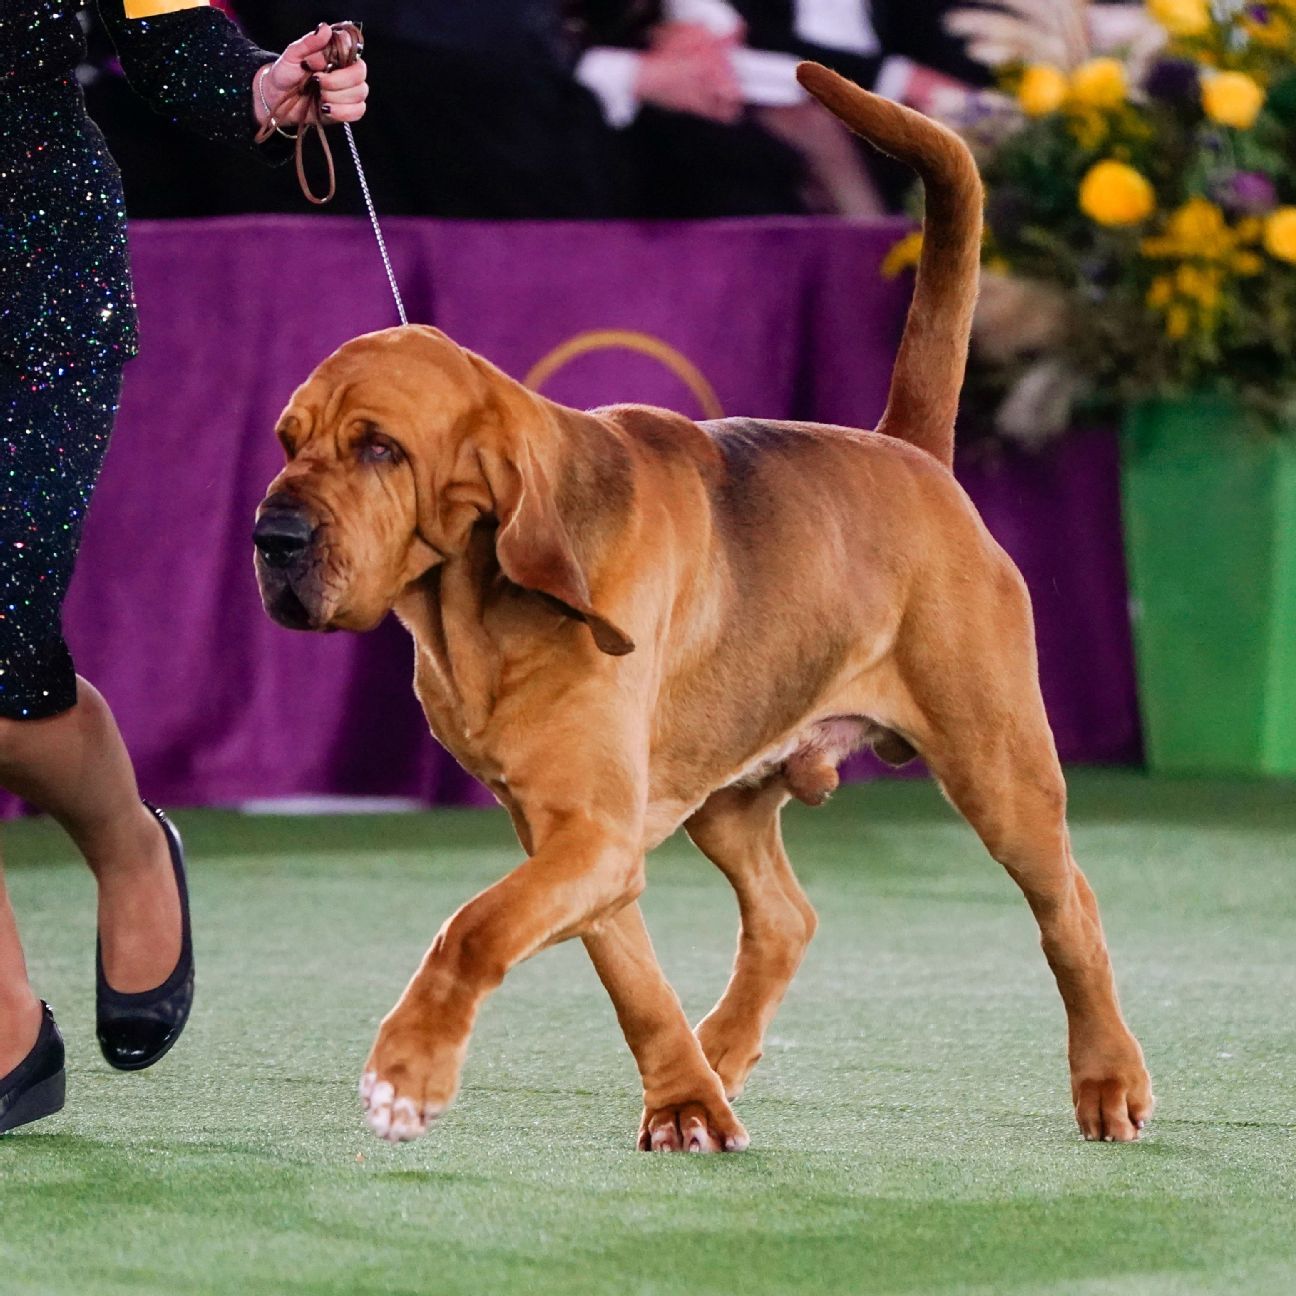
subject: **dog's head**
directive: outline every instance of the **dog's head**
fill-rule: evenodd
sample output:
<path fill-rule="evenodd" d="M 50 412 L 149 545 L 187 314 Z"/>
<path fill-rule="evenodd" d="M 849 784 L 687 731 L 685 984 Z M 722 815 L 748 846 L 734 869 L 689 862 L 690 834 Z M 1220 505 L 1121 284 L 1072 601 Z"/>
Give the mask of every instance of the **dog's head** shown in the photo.
<path fill-rule="evenodd" d="M 404 591 L 438 564 L 463 554 L 475 526 L 492 525 L 498 566 L 508 581 L 546 596 L 588 624 L 598 646 L 608 654 L 631 652 L 633 641 L 592 606 L 588 576 L 573 538 L 572 508 L 561 505 L 565 474 L 561 413 L 435 330 L 416 326 L 392 329 L 354 339 L 329 357 L 293 395 L 277 427 L 288 460 L 259 507 L 254 532 L 257 576 L 267 613 L 289 628 L 365 630 L 377 625 Z"/>

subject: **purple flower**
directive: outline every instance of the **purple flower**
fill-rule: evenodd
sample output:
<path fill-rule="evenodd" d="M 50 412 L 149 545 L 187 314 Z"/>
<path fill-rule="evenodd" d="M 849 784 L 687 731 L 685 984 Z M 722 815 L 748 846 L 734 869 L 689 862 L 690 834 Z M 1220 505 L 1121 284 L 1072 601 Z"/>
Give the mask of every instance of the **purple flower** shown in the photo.
<path fill-rule="evenodd" d="M 1081 259 L 1079 269 L 1089 284 L 1098 290 L 1109 288 L 1119 280 L 1121 267 L 1118 261 L 1110 256 L 1092 256 Z M 1099 291 L 1098 296 L 1106 295 Z"/>
<path fill-rule="evenodd" d="M 1239 171 L 1218 180 L 1211 185 L 1212 195 L 1230 215 L 1258 215 L 1272 210 L 1277 202 L 1276 188 L 1271 178 L 1262 172 L 1252 171 Z"/>
<path fill-rule="evenodd" d="M 1199 66 L 1189 59 L 1166 58 L 1155 61 L 1145 77 L 1144 88 L 1150 98 L 1172 105 L 1196 104 L 1200 102 Z"/>
<path fill-rule="evenodd" d="M 1270 12 L 1267 6 L 1259 4 L 1254 4 L 1247 7 L 1246 12 L 1248 18 L 1255 23 L 1259 25 L 1267 25 L 1270 19 Z"/>

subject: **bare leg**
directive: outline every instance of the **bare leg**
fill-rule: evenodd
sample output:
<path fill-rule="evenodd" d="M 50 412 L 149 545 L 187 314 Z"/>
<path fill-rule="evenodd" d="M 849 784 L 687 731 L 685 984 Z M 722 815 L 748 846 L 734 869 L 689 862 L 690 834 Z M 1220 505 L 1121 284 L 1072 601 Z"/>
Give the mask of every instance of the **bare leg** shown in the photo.
<path fill-rule="evenodd" d="M 130 758 L 105 700 L 88 682 L 78 678 L 78 702 L 71 710 L 49 719 L 21 721 L 0 718 L 0 785 L 52 816 L 68 832 L 96 876 L 99 893 L 99 921 L 106 975 L 113 988 L 129 994 L 158 986 L 171 972 L 180 954 L 181 930 L 179 903 L 164 835 L 141 803 Z"/>
<path fill-rule="evenodd" d="M 635 1057 L 644 1085 L 644 1110 L 639 1133 L 640 1150 L 736 1151 L 747 1147 L 748 1135 L 726 1102 L 721 1082 L 707 1061 L 698 1042 L 690 1030 L 679 1001 L 659 966 L 637 901 L 626 906 L 582 937 L 600 978 L 611 997 L 628 1044 Z"/>
<path fill-rule="evenodd" d="M 732 976 L 721 999 L 696 1029 L 707 1059 L 720 1077 L 729 1098 L 737 1097 L 761 1054 L 764 1035 L 796 971 L 817 925 L 816 915 L 792 871 L 781 841 L 779 814 L 789 795 L 780 778 L 757 788 L 728 788 L 716 793 L 685 823 L 686 830 L 698 847 L 725 874 L 737 894 L 741 922 L 737 954 Z"/>
<path fill-rule="evenodd" d="M 0 1078 L 7 1074 L 22 1061 L 35 1043 L 41 1023 L 40 1004 L 28 981 L 26 966 L 15 919 L 5 886 L 3 867 L 0 863 Z"/>

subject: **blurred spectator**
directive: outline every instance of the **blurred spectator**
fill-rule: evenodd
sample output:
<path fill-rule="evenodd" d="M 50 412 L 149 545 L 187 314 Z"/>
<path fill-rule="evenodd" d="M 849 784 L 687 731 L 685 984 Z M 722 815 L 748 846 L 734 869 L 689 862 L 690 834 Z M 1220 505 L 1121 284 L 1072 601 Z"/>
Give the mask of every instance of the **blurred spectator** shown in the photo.
<path fill-rule="evenodd" d="M 928 111 L 966 83 L 982 83 L 986 75 L 943 30 L 941 0 L 802 0 L 355 0 L 346 11 L 365 26 L 372 97 L 359 141 L 375 200 L 385 214 L 477 218 L 713 217 L 822 211 L 854 215 L 874 214 L 902 192 L 910 178 L 852 142 L 841 126 L 807 100 L 794 79 L 797 60 L 811 57 L 874 89 Z M 92 45 L 86 96 L 122 167 L 128 209 L 134 217 L 200 216 L 243 211 L 305 211 L 291 167 L 270 170 L 191 138 L 152 113 L 126 88 L 106 39 Z M 223 0 L 257 42 L 273 48 L 313 25 L 323 13 L 318 0 Z M 364 210 L 351 167 L 340 159 L 336 213 Z"/>
<path fill-rule="evenodd" d="M 748 44 L 761 49 L 781 50 L 800 58 L 821 62 L 875 92 L 930 113 L 939 113 L 943 99 L 962 97 L 968 88 L 990 84 L 988 69 L 966 56 L 962 39 L 948 34 L 943 26 L 946 13 L 957 5 L 938 0 L 735 0 L 731 2 L 746 24 Z"/>
<path fill-rule="evenodd" d="M 804 57 L 822 62 L 877 92 L 929 112 L 963 98 L 969 84 L 982 82 L 986 74 L 943 29 L 944 4 L 926 0 L 900 8 L 896 0 L 879 0 L 873 7 L 860 0 L 578 0 L 570 6 L 586 48 L 576 75 L 600 97 L 609 124 L 624 128 L 647 210 L 657 215 L 701 215 L 809 209 L 855 215 L 873 214 L 883 207 L 863 155 L 840 126 L 807 101 L 795 80 L 795 64 Z M 784 150 L 771 149 L 771 136 L 785 144 Z"/>
<path fill-rule="evenodd" d="M 958 114 L 970 91 L 988 85 L 993 78 L 985 66 L 967 57 L 962 38 L 949 35 L 943 23 L 948 11 L 959 6 L 959 0 L 731 0 L 745 23 L 749 45 L 820 62 L 879 94 L 938 117 Z M 889 207 L 897 207 L 914 182 L 911 172 L 865 146 L 857 146 L 854 154 Z M 782 112 L 793 138 L 823 127 L 794 109 Z M 776 129 L 778 110 L 767 110 L 765 121 Z M 839 175 L 844 168 L 834 151 L 831 159 Z M 853 210 L 838 198 L 837 210 Z"/>
<path fill-rule="evenodd" d="M 742 48 L 742 19 L 722 0 L 572 0 L 567 7 L 572 29 L 583 50 L 575 77 L 599 97 L 608 124 L 619 130 L 633 184 L 632 203 L 637 214 L 656 217 L 699 217 L 788 213 L 806 211 L 803 195 L 805 168 L 800 152 L 767 129 L 747 108 L 752 101 L 741 70 L 742 57 L 756 52 Z M 789 89 L 800 97 L 794 82 Z"/>

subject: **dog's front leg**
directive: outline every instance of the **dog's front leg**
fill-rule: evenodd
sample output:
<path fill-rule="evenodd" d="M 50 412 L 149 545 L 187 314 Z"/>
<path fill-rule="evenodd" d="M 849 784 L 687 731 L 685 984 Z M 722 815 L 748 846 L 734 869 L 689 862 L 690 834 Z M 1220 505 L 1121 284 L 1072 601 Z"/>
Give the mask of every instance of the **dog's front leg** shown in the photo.
<path fill-rule="evenodd" d="M 416 1138 L 447 1108 L 455 1096 L 471 1030 L 481 1002 L 514 965 L 547 946 L 583 932 L 637 896 L 642 887 L 641 828 L 595 809 L 530 815 L 535 851 L 521 866 L 463 906 L 445 923 L 398 1003 L 384 1019 L 364 1071 L 360 1092 L 369 1123 L 377 1134 L 393 1142 Z"/>
<path fill-rule="evenodd" d="M 748 1144 L 747 1133 L 727 1102 L 721 1080 L 711 1068 L 675 994 L 660 968 L 638 904 L 631 902 L 584 935 L 583 940 L 599 976 L 612 999 L 625 1036 L 640 1071 L 644 1088 L 644 1109 L 639 1132 L 639 1149 L 655 1151 L 685 1150 L 703 1152 L 743 1150 Z"/>

